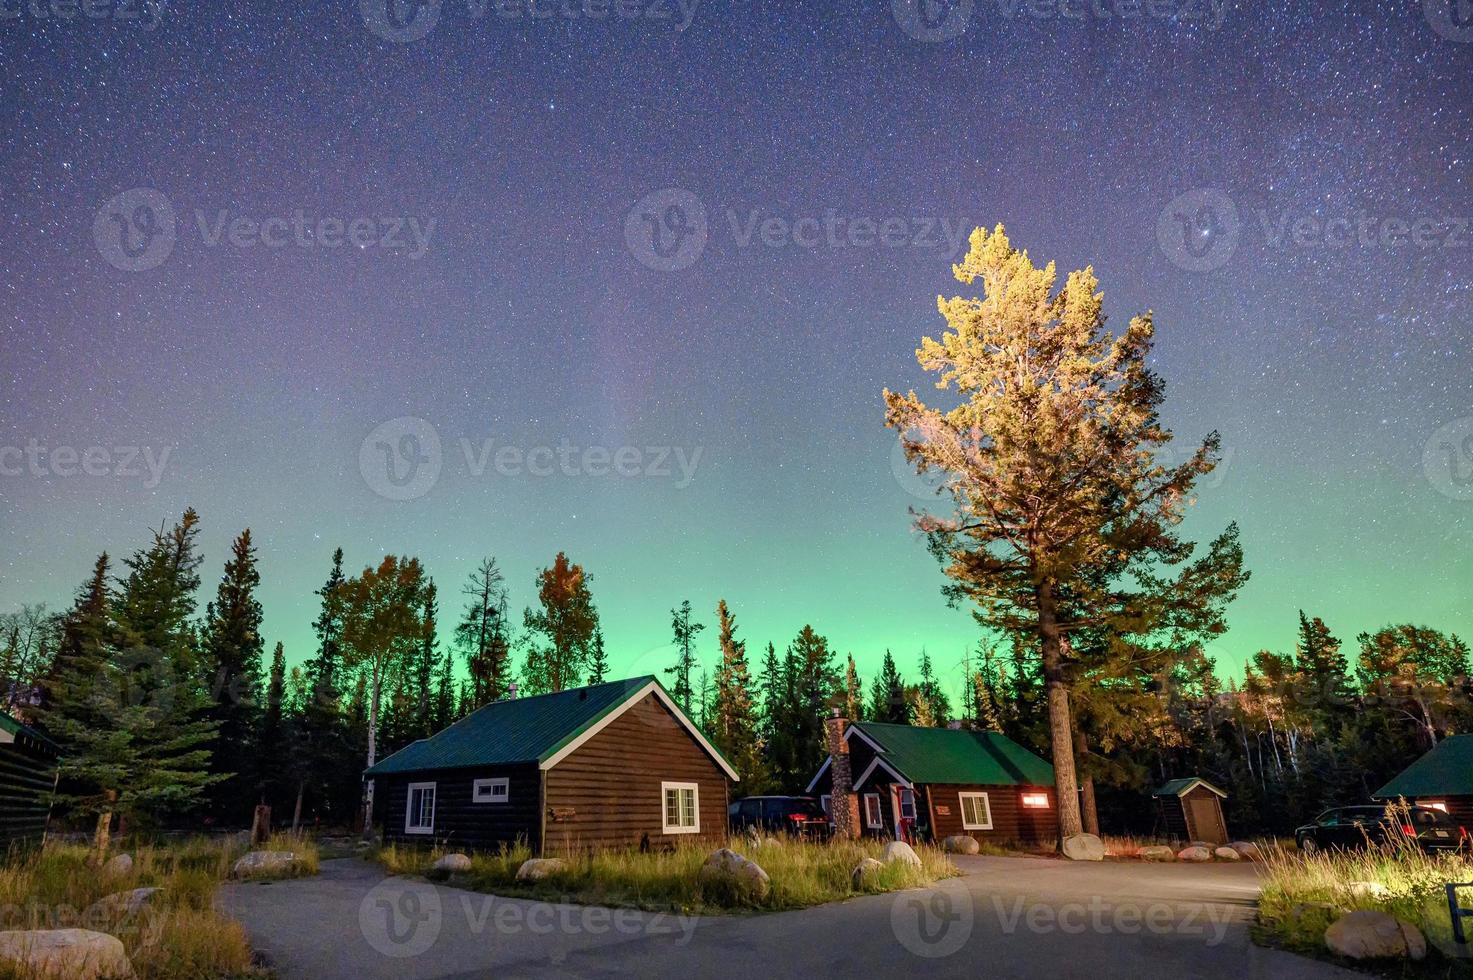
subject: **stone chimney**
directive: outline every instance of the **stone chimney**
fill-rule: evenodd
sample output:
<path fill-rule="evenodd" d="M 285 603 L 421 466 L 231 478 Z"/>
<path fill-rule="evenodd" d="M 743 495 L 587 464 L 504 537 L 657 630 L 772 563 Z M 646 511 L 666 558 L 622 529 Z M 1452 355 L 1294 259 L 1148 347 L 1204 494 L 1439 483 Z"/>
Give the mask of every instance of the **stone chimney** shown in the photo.
<path fill-rule="evenodd" d="M 853 775 L 848 745 L 844 738 L 849 721 L 842 716 L 840 709 L 836 707 L 833 711 L 833 716 L 825 721 L 826 734 L 831 758 L 830 770 L 832 783 L 830 805 L 830 813 L 836 838 L 858 838 L 860 834 L 859 809 L 858 797 L 853 788 Z"/>

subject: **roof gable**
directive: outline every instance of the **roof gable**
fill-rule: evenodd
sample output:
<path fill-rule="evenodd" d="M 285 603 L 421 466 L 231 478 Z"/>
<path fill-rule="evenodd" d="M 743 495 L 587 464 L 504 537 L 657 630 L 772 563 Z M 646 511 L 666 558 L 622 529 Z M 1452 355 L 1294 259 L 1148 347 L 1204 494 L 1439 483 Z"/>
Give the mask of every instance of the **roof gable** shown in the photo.
<path fill-rule="evenodd" d="M 1225 800 L 1228 796 L 1226 792 L 1205 780 L 1199 777 L 1185 777 L 1168 781 L 1155 791 L 1151 796 L 1156 797 L 1179 797 L 1183 796 L 1199 785 Z"/>
<path fill-rule="evenodd" d="M 738 778 L 735 772 L 678 708 L 654 676 L 644 676 L 543 695 L 499 701 L 486 705 L 431 737 L 414 742 L 366 770 L 366 776 L 481 766 L 534 763 L 545 769 L 553 766 L 633 704 L 654 693 L 710 756 L 733 779 Z"/>
<path fill-rule="evenodd" d="M 1375 799 L 1473 795 L 1473 734 L 1448 736 L 1373 794 Z"/>
<path fill-rule="evenodd" d="M 913 784 L 929 783 L 971 785 L 1052 785 L 1055 781 L 1053 767 L 1046 761 L 1000 733 L 944 728 L 934 728 L 871 722 L 855 722 L 851 727 L 881 750 L 865 775 L 880 765 Z"/>

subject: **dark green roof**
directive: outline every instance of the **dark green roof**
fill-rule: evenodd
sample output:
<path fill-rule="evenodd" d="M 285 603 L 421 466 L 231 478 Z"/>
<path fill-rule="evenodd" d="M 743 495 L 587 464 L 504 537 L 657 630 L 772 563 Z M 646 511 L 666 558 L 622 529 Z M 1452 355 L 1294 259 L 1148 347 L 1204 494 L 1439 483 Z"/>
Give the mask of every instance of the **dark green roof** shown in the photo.
<path fill-rule="evenodd" d="M 27 738 L 35 741 L 41 747 L 52 752 L 59 752 L 59 747 L 46 736 L 18 721 L 5 712 L 0 711 L 0 729 L 18 738 Z"/>
<path fill-rule="evenodd" d="M 1208 781 L 1199 777 L 1184 777 L 1170 780 L 1153 792 L 1152 797 L 1178 797 L 1197 784 L 1203 785 L 1221 797 L 1228 796 L 1225 792 Z"/>
<path fill-rule="evenodd" d="M 1055 783 L 1054 769 L 1048 762 L 999 733 L 857 721 L 852 726 L 883 748 L 880 759 L 912 783 L 979 785 L 1026 785 L 1049 786 Z"/>
<path fill-rule="evenodd" d="M 484 706 L 430 738 L 419 740 L 382 760 L 366 771 L 365 776 L 505 764 L 544 762 L 652 682 L 663 691 L 656 677 L 644 676 L 537 696 L 504 700 Z"/>
<path fill-rule="evenodd" d="M 1453 735 L 1439 743 L 1373 794 L 1373 798 L 1384 799 L 1403 797 L 1410 799 L 1443 796 L 1473 796 L 1473 734 Z"/>

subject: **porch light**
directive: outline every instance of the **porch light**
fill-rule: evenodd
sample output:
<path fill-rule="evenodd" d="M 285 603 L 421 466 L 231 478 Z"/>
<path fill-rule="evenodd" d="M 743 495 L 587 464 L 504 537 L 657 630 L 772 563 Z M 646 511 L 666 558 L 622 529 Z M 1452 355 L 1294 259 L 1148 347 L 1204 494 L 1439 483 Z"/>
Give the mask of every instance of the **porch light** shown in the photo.
<path fill-rule="evenodd" d="M 1026 808 L 1041 809 L 1045 809 L 1049 806 L 1047 794 L 1035 793 L 1026 793 L 1021 796 L 1021 805 Z"/>

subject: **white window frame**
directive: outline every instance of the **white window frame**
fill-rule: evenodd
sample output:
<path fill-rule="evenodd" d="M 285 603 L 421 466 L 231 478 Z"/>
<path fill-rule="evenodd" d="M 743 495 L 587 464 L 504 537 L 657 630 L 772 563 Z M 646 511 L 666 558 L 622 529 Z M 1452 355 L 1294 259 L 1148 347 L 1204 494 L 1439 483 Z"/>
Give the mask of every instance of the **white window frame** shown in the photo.
<path fill-rule="evenodd" d="M 863 795 L 863 799 L 865 810 L 865 821 L 867 829 L 883 829 L 883 814 L 880 793 L 868 793 Z"/>
<path fill-rule="evenodd" d="M 668 835 L 679 834 L 696 834 L 700 832 L 699 783 L 690 782 L 662 781 L 661 786 L 660 805 L 663 833 Z M 678 823 L 673 825 L 669 822 L 668 795 L 671 791 L 678 792 L 690 791 L 692 808 L 693 824 L 689 825 Z M 677 811 L 680 807 L 680 799 L 677 795 Z"/>
<path fill-rule="evenodd" d="M 958 796 L 958 804 L 964 830 L 993 830 L 993 821 L 990 809 L 990 799 L 987 792 L 960 792 Z M 986 815 L 986 823 L 968 822 L 966 801 L 969 799 L 980 800 L 982 808 Z"/>
<path fill-rule="evenodd" d="M 432 835 L 434 831 L 434 821 L 438 795 L 436 782 L 412 782 L 408 784 L 406 792 L 405 834 Z M 427 826 L 416 824 L 415 819 L 414 795 L 416 791 L 430 790 L 430 807 L 429 822 Z"/>
<path fill-rule="evenodd" d="M 472 799 L 472 804 L 490 804 L 503 805 L 509 802 L 509 777 L 493 777 L 473 780 Z M 493 790 L 493 794 L 483 797 L 480 790 L 484 787 L 489 787 Z M 499 797 L 494 795 L 494 790 L 498 785 L 502 791 Z"/>

